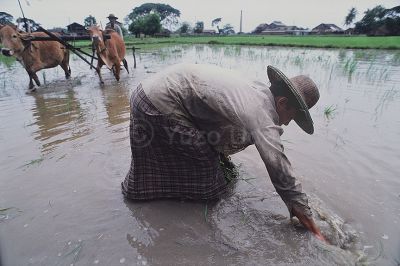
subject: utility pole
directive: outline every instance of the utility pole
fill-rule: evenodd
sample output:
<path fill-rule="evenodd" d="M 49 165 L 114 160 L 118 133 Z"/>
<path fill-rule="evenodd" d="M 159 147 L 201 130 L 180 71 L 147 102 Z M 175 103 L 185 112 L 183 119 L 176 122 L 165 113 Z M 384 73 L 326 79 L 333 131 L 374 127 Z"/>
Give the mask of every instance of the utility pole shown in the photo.
<path fill-rule="evenodd" d="M 239 34 L 240 34 L 244 33 L 242 31 L 242 11 L 241 9 L 240 22 L 240 29 Z"/>

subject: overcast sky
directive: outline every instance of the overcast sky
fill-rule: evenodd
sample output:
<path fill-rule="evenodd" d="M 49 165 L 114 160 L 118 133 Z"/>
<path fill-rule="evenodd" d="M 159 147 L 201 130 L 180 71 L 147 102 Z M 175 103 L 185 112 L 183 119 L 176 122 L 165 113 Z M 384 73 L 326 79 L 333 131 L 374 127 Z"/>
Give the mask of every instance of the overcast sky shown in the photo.
<path fill-rule="evenodd" d="M 229 23 L 234 26 L 235 31 L 239 31 L 240 19 L 240 11 L 243 10 L 243 32 L 249 32 L 261 23 L 270 23 L 274 21 L 280 21 L 287 25 L 294 25 L 311 29 L 321 23 L 333 23 L 342 28 L 344 19 L 351 7 L 355 7 L 358 12 L 356 21 L 362 18 L 364 11 L 372 8 L 379 4 L 389 8 L 399 5 L 399 0 L 384 0 L 380 1 L 370 0 L 306 0 L 302 1 L 290 0 L 198 0 L 194 1 L 188 0 L 135 1 L 129 0 L 44 0 L 20 0 L 26 17 L 31 18 L 46 28 L 63 27 L 73 22 L 83 23 L 85 17 L 92 14 L 100 22 L 105 25 L 109 13 L 114 13 L 122 21 L 133 8 L 147 2 L 162 3 L 168 4 L 181 11 L 180 21 L 186 21 L 193 25 L 197 21 L 203 21 L 206 29 L 211 29 L 211 20 L 222 16 L 222 25 Z M 16 18 L 22 16 L 17 0 L 0 0 L 0 10 L 11 14 Z"/>

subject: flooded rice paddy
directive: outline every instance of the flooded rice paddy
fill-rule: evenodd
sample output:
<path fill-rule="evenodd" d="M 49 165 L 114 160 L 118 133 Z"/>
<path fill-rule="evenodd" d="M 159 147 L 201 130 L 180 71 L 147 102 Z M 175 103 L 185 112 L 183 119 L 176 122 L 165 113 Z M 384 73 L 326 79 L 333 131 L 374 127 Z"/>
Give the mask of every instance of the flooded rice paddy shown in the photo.
<path fill-rule="evenodd" d="M 71 58 L 72 80 L 65 81 L 60 67 L 37 73 L 44 85 L 31 95 L 26 93 L 29 78 L 19 63 L 2 58 L 0 69 L 0 254 L 3 265 L 284 265 L 400 265 L 400 117 L 400 53 L 395 51 L 353 50 L 215 46 L 167 46 L 156 50 L 140 50 L 137 69 L 133 69 L 133 57 L 129 53 L 130 74 L 123 72 L 118 84 L 108 70 L 102 69 L 105 85 L 101 86 L 94 71 L 75 56 Z M 130 94 L 140 81 L 167 66 L 178 62 L 209 63 L 240 71 L 244 77 L 267 81 L 266 66 L 270 64 L 279 68 L 289 76 L 307 74 L 319 85 L 321 99 L 311 111 L 315 124 L 315 133 L 311 137 L 292 124 L 286 127 L 283 137 L 286 152 L 311 199 L 311 205 L 318 224 L 333 246 L 323 244 L 299 227 L 290 224 L 286 207 L 274 190 L 259 155 L 253 145 L 232 157 L 240 167 L 241 177 L 232 195 L 215 203 L 168 201 L 132 202 L 124 200 L 119 187 L 130 165 L 130 150 L 128 132 Z"/>

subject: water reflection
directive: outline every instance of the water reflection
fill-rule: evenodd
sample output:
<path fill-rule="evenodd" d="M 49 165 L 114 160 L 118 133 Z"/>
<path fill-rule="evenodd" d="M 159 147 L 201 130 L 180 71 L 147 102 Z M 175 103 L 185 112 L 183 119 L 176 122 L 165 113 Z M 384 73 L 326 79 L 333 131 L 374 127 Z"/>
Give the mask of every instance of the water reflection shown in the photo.
<path fill-rule="evenodd" d="M 173 201 L 175 200 L 141 202 L 129 201 L 124 202 L 132 212 L 132 217 L 137 223 L 136 230 L 127 234 L 126 239 L 129 245 L 140 254 L 138 257 L 138 263 L 147 262 L 151 265 L 186 265 L 190 264 L 203 265 L 215 264 L 220 265 L 237 265 L 237 260 L 245 261 L 246 254 L 238 251 L 230 247 L 229 243 L 223 244 L 215 240 L 214 232 L 210 223 L 206 222 L 207 216 L 204 211 L 206 206 L 205 203 L 185 202 Z"/>
<path fill-rule="evenodd" d="M 89 134 L 90 132 L 89 128 L 85 127 L 85 113 L 76 97 L 76 92 L 72 89 L 67 89 L 62 92 L 52 93 L 45 93 L 39 92 L 32 94 L 35 103 L 32 109 L 33 116 L 36 121 L 28 126 L 36 125 L 38 129 L 33 132 L 34 140 L 40 140 L 42 144 L 42 153 L 48 153 L 52 151 L 60 144 L 64 142 L 76 139 Z"/>
<path fill-rule="evenodd" d="M 107 119 L 110 125 L 117 125 L 125 122 L 129 120 L 129 91 L 126 87 L 121 84 L 116 84 L 115 86 L 109 87 L 101 90 L 103 101 L 107 114 Z"/>

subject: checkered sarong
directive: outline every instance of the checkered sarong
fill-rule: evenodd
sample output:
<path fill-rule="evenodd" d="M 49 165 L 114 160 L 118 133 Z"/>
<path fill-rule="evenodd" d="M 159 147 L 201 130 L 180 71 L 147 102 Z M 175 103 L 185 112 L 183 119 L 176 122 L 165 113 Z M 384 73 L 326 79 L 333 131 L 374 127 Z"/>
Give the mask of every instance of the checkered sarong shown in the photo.
<path fill-rule="evenodd" d="M 150 101 L 140 85 L 132 94 L 130 103 L 131 109 L 130 123 L 131 163 L 130 169 L 122 185 L 122 192 L 127 198 L 141 200 L 145 199 L 168 198 L 193 199 L 204 200 L 219 198 L 227 189 L 230 183 L 225 178 L 220 163 L 219 154 L 207 143 L 205 138 L 198 129 L 181 125 L 177 120 L 172 119 L 167 115 L 161 113 Z"/>

